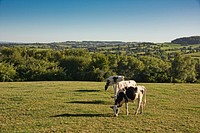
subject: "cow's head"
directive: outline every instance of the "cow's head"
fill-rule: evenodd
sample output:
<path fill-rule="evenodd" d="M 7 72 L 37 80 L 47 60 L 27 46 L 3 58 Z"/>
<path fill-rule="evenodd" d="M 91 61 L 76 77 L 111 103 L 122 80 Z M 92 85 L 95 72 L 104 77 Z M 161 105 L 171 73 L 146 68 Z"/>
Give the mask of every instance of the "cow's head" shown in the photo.
<path fill-rule="evenodd" d="M 107 78 L 105 88 L 106 91 L 110 85 L 111 86 L 115 84 L 118 84 L 116 83 L 124 80 L 124 76 L 109 76 L 111 77 Z"/>
<path fill-rule="evenodd" d="M 119 107 L 118 109 L 117 105 L 111 106 L 112 110 L 113 108 L 114 114 L 117 118 L 119 111 Z"/>
<path fill-rule="evenodd" d="M 108 79 L 107 79 L 105 87 L 105 89 L 106 91 L 111 84 L 111 81 Z"/>

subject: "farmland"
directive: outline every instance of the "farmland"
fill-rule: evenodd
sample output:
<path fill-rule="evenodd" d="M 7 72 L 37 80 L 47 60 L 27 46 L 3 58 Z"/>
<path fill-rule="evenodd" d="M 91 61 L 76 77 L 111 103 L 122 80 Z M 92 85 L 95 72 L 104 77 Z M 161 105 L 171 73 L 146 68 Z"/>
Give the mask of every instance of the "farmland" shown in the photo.
<path fill-rule="evenodd" d="M 191 57 L 198 58 L 199 58 L 200 44 L 188 44 L 188 45 L 169 43 L 161 43 L 141 42 L 136 42 L 106 41 L 84 41 L 80 42 L 74 41 L 65 41 L 67 42 L 63 42 L 43 43 L 15 43 L 10 43 L 6 44 L 4 43 L 0 43 L 0 46 L 13 47 L 23 47 L 41 50 L 45 50 L 52 49 L 56 50 L 73 49 L 87 49 L 89 52 L 94 53 L 115 54 L 132 55 L 136 56 L 147 55 L 158 55 L 163 57 L 161 58 L 165 58 L 173 56 L 173 53 L 178 52 L 182 52 L 185 54 L 195 54 Z"/>
<path fill-rule="evenodd" d="M 111 87 L 107 92 L 104 89 L 105 82 L 80 82 L 76 81 L 70 82 L 59 81 L 59 82 L 0 82 L 0 131 L 5 133 L 14 132 L 186 132 L 184 133 L 191 132 L 197 133 L 200 129 L 200 100 L 200 88 L 199 84 L 183 84 L 161 83 L 138 83 L 147 87 L 147 105 L 144 109 L 144 113 L 142 115 L 134 116 L 133 111 L 135 112 L 136 104 L 129 103 L 129 109 L 130 115 L 126 117 L 125 108 L 123 105 L 118 117 L 114 117 L 112 109 L 109 107 L 114 103 L 110 96 L 114 93 Z"/>

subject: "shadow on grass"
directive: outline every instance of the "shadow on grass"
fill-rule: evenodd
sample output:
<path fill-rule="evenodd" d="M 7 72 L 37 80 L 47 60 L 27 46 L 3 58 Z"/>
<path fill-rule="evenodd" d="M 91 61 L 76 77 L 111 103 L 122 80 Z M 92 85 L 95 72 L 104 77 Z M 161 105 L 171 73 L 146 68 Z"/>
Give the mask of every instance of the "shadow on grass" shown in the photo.
<path fill-rule="evenodd" d="M 88 90 L 84 89 L 86 90 L 74 90 L 77 92 L 100 92 L 100 90 Z"/>
<path fill-rule="evenodd" d="M 112 115 L 110 114 L 71 114 L 65 113 L 67 114 L 61 114 L 53 116 L 50 117 L 112 117 Z"/>
<path fill-rule="evenodd" d="M 66 103 L 70 103 L 83 104 L 108 104 L 108 102 L 99 100 L 96 100 L 92 101 L 71 101 Z"/>

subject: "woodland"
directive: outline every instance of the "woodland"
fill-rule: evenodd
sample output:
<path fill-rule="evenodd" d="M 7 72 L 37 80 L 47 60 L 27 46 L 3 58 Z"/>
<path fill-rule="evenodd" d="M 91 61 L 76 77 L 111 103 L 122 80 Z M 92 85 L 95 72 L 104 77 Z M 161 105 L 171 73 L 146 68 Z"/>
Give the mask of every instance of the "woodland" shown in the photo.
<path fill-rule="evenodd" d="M 107 45 L 103 47 L 100 45 L 88 45 L 88 48 L 82 47 L 65 47 L 61 49 L 46 47 L 50 45 L 39 44 L 37 48 L 34 44 L 24 46 L 24 44 L 6 45 L 1 45 L 0 50 L 0 82 L 10 81 L 8 82 L 15 81 L 105 81 L 108 76 L 113 75 L 124 75 L 128 81 L 128 79 L 133 79 L 137 82 L 166 83 L 200 83 L 200 70 L 199 45 L 185 46 L 180 45 L 164 44 L 138 43 L 139 44 L 132 43 L 132 45 L 122 44 L 124 45 Z"/>

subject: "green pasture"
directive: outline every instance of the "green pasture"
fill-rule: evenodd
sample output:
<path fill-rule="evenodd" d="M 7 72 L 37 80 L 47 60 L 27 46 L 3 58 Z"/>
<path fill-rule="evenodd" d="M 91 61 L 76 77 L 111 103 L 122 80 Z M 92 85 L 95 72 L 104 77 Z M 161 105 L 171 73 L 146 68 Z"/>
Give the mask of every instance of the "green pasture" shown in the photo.
<path fill-rule="evenodd" d="M 196 52 L 198 53 L 193 53 L 185 54 L 191 56 L 192 58 L 196 58 L 200 59 L 200 52 Z"/>
<path fill-rule="evenodd" d="M 118 133 L 122 132 L 125 133 L 132 132 L 130 133 L 141 132 L 156 132 L 160 133 L 165 132 L 169 133 L 173 132 L 180 133 L 199 133 L 200 129 L 200 84 L 164 84 L 142 83 L 147 89 L 147 104 L 144 109 L 144 114 L 136 116 L 133 115 L 136 107 L 136 103 L 129 103 L 129 116 L 126 116 L 125 106 L 122 106 L 118 117 L 114 117 L 113 112 L 110 106 L 114 104 L 111 98 L 114 90 L 110 87 L 107 92 L 104 89 L 105 82 L 11 82 L 1 83 L 0 84 L 0 132 L 4 133 L 25 132 L 23 133 L 36 132 L 34 133 L 43 132 L 54 132 L 97 133 L 107 132 L 112 133 Z"/>

